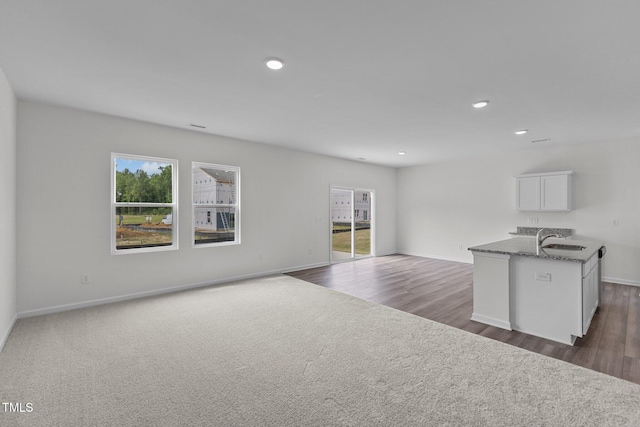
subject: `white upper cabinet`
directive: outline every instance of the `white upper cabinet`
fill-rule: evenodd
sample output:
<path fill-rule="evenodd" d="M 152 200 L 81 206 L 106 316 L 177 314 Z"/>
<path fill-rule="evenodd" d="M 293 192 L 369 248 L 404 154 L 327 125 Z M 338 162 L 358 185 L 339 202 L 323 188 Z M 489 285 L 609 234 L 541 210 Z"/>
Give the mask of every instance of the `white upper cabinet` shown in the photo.
<path fill-rule="evenodd" d="M 571 174 L 563 174 L 559 175 L 541 176 L 541 210 L 566 211 L 571 210 L 570 196 L 570 188 Z"/>
<path fill-rule="evenodd" d="M 540 196 L 541 192 L 540 181 L 540 176 L 533 176 L 529 177 L 517 177 L 517 209 L 523 211 L 539 211 L 541 206 L 541 200 Z"/>
<path fill-rule="evenodd" d="M 517 196 L 516 194 L 517 208 L 520 211 L 570 211 L 572 208 L 571 204 L 572 194 L 572 179 L 573 171 L 557 172 L 521 175 L 516 178 L 516 182 Z"/>

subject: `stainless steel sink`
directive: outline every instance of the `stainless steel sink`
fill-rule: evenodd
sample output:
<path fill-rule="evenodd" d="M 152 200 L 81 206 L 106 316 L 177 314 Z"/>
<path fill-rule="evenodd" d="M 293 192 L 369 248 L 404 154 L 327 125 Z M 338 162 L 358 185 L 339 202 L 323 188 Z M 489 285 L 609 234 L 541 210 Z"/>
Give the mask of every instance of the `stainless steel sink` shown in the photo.
<path fill-rule="evenodd" d="M 565 244 L 557 243 L 553 243 L 544 246 L 543 249 L 549 249 L 570 250 L 583 250 L 587 247 L 579 245 L 577 245 Z"/>

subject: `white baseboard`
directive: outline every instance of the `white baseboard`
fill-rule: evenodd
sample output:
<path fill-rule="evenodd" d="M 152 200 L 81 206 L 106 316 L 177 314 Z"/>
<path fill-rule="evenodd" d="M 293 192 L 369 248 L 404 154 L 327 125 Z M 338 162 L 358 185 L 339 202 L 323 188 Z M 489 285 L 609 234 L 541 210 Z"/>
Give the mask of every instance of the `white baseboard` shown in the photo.
<path fill-rule="evenodd" d="M 444 257 L 436 255 L 425 254 L 421 253 L 406 251 L 399 251 L 398 254 L 428 258 L 436 259 L 440 260 L 458 262 L 467 264 L 471 264 L 474 262 L 465 259 L 461 259 Z"/>
<path fill-rule="evenodd" d="M 381 257 L 393 255 L 399 254 L 399 252 L 395 251 L 376 252 L 375 257 Z"/>
<path fill-rule="evenodd" d="M 3 335 L 0 335 L 0 352 L 2 352 L 10 334 L 17 320 L 18 316 L 16 314 L 13 319 L 10 323 L 8 329 L 1 334 Z"/>
<path fill-rule="evenodd" d="M 330 262 L 318 262 L 320 263 L 316 263 L 298 266 L 284 269 L 270 273 L 269 274 L 287 273 L 302 270 L 310 269 L 330 265 Z"/>
<path fill-rule="evenodd" d="M 472 313 L 471 320 L 474 321 L 504 329 L 511 331 L 512 330 L 511 323 L 503 320 L 497 319 L 487 316 L 481 315 L 476 313 Z"/>
<path fill-rule="evenodd" d="M 19 312 L 12 322 L 8 330 L 4 334 L 0 336 L 0 351 L 1 351 L 17 319 L 43 315 L 99 305 L 152 296 L 176 292 L 210 286 L 242 280 L 269 276 L 276 274 L 282 274 L 295 271 L 320 267 L 330 265 L 329 261 L 303 265 L 244 275 L 234 276 L 211 281 L 182 285 L 174 287 L 141 292 L 69 304 L 60 305 L 38 309 Z M 398 254 L 428 258 L 471 264 L 472 262 L 465 260 L 449 258 L 425 254 L 410 252 L 394 252 L 386 254 L 379 254 L 375 256 L 385 256 Z M 640 287 L 640 282 L 607 277 L 603 277 L 602 281 Z M 494 326 L 505 327 L 493 324 Z"/>
<path fill-rule="evenodd" d="M 602 277 L 602 281 L 605 282 L 618 284 L 634 286 L 640 287 L 640 281 L 638 281 L 622 279 L 607 277 Z"/>
<path fill-rule="evenodd" d="M 216 280 L 177 286 L 173 287 L 135 293 L 69 304 L 55 306 L 32 310 L 23 311 L 18 313 L 17 318 L 24 318 L 55 313 L 94 306 L 135 299 L 159 295 L 210 286 L 237 281 L 268 276 L 276 274 L 281 274 L 293 271 L 319 267 L 329 264 L 325 262 L 317 263 L 282 269 L 267 271 L 244 275 L 234 276 Z"/>

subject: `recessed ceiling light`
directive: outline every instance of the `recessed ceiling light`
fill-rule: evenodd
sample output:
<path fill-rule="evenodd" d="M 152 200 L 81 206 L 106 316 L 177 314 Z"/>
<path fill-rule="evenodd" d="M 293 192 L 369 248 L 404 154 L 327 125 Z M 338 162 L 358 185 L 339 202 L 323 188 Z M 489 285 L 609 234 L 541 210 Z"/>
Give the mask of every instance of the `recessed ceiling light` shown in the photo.
<path fill-rule="evenodd" d="M 407 154 L 406 151 L 399 151 L 398 154 L 401 155 L 405 155 Z"/>
<path fill-rule="evenodd" d="M 478 101 L 472 104 L 474 108 L 482 108 L 487 106 L 489 102 L 488 100 L 481 100 L 483 101 Z"/>
<path fill-rule="evenodd" d="M 270 69 L 273 70 L 279 70 L 283 68 L 284 66 L 284 61 L 281 59 L 273 57 L 269 58 L 268 57 L 265 61 L 266 66 Z"/>
<path fill-rule="evenodd" d="M 523 130 L 519 130 L 515 131 L 515 134 L 518 135 L 522 135 L 527 133 L 529 131 L 526 129 L 521 129 Z"/>

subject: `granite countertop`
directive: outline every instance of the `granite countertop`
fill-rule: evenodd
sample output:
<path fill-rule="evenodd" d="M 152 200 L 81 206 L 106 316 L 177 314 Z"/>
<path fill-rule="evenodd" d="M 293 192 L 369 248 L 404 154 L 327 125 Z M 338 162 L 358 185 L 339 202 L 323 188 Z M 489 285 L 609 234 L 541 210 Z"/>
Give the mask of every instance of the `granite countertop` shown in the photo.
<path fill-rule="evenodd" d="M 569 240 L 553 238 L 546 239 L 542 246 L 552 243 L 562 243 L 585 246 L 584 250 L 542 249 L 538 253 L 536 249 L 536 240 L 526 237 L 517 237 L 505 240 L 468 248 L 471 252 L 480 252 L 533 257 L 544 259 L 549 259 L 583 263 L 588 260 L 603 246 L 603 242 L 590 240 Z"/>

